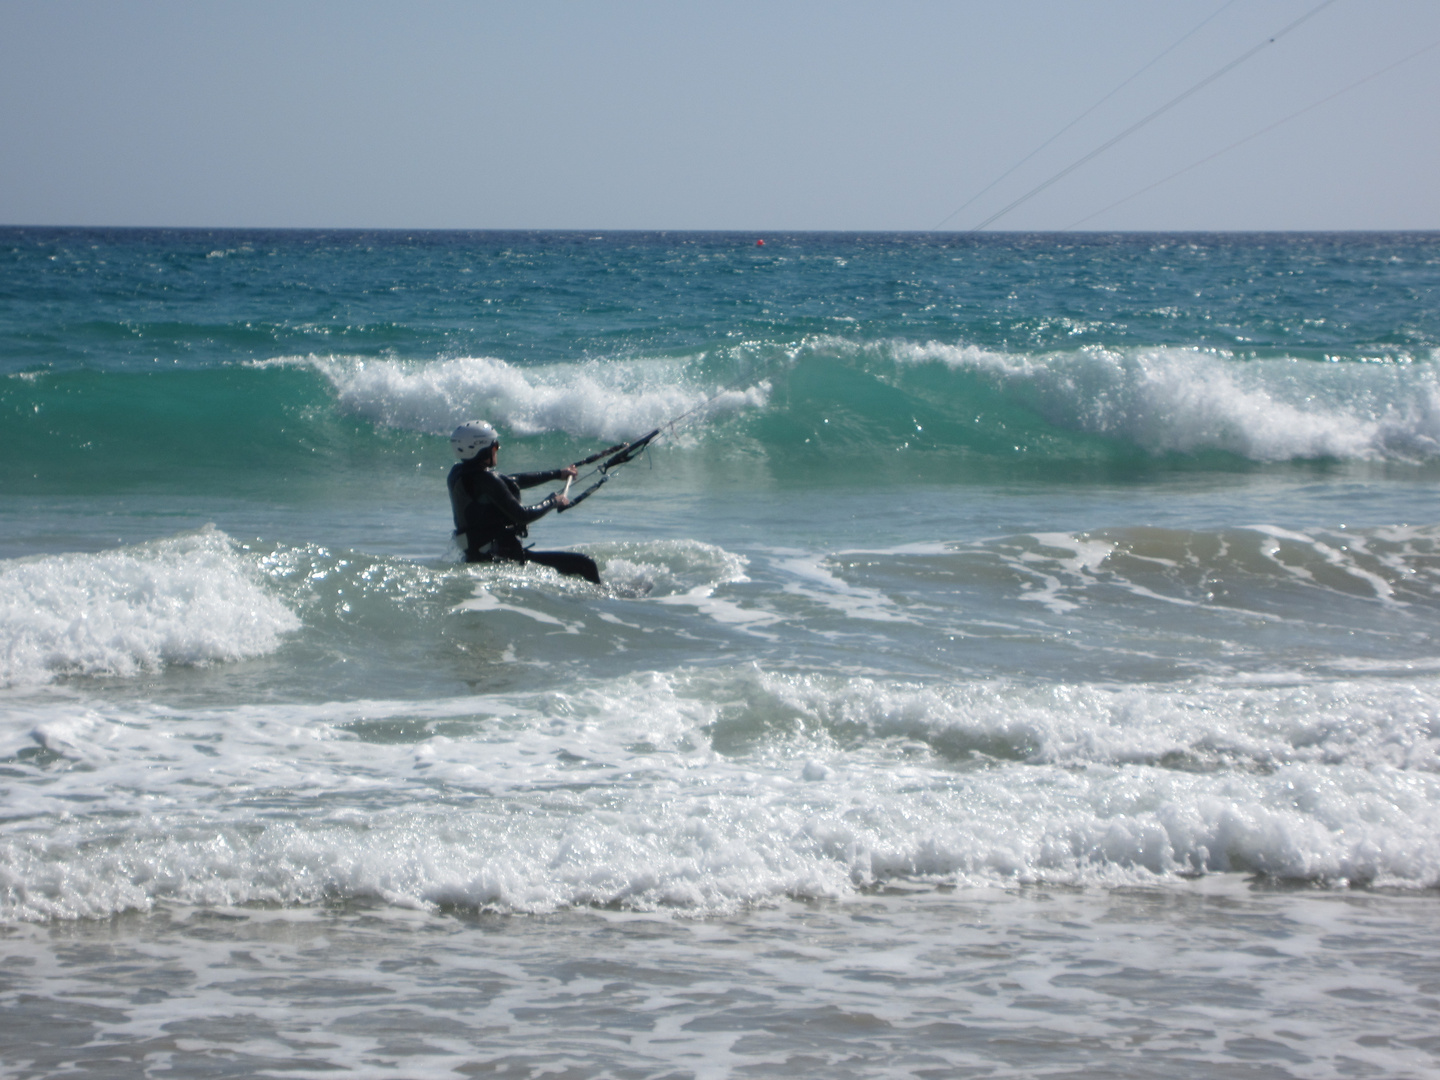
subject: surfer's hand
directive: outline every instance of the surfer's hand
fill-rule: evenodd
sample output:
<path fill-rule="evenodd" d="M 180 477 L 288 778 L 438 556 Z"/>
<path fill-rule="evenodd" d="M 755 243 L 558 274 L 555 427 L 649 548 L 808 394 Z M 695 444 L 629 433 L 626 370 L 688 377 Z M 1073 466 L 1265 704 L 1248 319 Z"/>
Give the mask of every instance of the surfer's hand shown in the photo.
<path fill-rule="evenodd" d="M 578 470 L 576 466 L 571 465 L 563 468 L 560 472 L 568 479 L 572 480 L 577 476 Z"/>
<path fill-rule="evenodd" d="M 570 505 L 570 499 L 563 493 L 555 493 L 554 497 L 555 505 L 558 509 L 564 509 Z"/>

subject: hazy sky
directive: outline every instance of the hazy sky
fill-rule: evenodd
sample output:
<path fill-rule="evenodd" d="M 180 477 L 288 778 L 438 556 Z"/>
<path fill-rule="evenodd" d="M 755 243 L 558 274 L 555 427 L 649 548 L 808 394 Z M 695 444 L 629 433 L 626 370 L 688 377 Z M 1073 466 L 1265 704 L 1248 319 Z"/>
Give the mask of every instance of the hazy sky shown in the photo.
<path fill-rule="evenodd" d="M 946 226 L 968 229 L 1315 8 L 1321 0 L 1048 0 L 669 2 L 484 2 L 0 0 L 0 224 L 48 224 L 413 228 L 929 229 L 1207 17 L 1219 15 Z M 1440 229 L 1440 47 L 1082 225 L 1102 229 Z M 1297 28 L 991 226 L 1008 229 L 1060 229 L 1440 39 L 1440 0 L 1336 0 Z"/>

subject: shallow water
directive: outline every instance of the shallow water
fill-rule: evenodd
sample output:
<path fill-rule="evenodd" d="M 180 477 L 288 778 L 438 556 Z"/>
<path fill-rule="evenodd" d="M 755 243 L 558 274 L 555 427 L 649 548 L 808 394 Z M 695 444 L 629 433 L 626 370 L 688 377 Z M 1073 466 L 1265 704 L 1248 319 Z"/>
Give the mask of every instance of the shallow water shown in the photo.
<path fill-rule="evenodd" d="M 8 1032 L 1 1044 L 9 1075 L 320 1076 L 340 1068 L 355 1076 L 451 1077 L 500 1074 L 604 1076 L 1121 1076 L 1430 1076 L 1437 1052 L 1437 911 L 1432 898 L 1254 890 L 1222 877 L 1165 889 L 904 892 L 771 908 L 704 920 L 608 911 L 524 917 L 427 914 L 353 903 L 296 910 L 170 909 L 103 922 L 13 926 L 3 935 Z"/>

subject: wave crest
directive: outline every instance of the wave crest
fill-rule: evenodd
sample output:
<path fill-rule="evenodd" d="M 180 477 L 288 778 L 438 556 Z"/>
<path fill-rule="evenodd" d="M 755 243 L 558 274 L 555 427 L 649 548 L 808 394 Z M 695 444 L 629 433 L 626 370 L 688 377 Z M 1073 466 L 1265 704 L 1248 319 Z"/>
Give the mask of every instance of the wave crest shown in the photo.
<path fill-rule="evenodd" d="M 1219 351 L 1191 347 L 1113 348 L 1097 346 L 1033 356 L 934 342 L 888 342 L 874 348 L 898 366 L 937 364 L 987 377 L 1038 410 L 1055 426 L 1129 440 L 1153 455 L 1221 450 L 1261 462 L 1322 458 L 1414 461 L 1440 457 L 1440 371 L 1430 363 L 1329 363 L 1291 358 L 1243 360 Z"/>
<path fill-rule="evenodd" d="M 689 380 L 682 361 L 582 363 L 521 368 L 492 357 L 463 357 L 424 363 L 337 357 L 311 357 L 304 360 L 331 384 L 341 407 L 385 426 L 431 434 L 448 434 L 456 424 L 478 414 L 521 437 L 561 432 L 580 438 L 630 439 L 698 409 L 709 415 L 723 415 L 765 406 L 771 386 L 763 381 L 746 388 L 717 391 Z"/>
<path fill-rule="evenodd" d="M 895 879 L 963 886 L 1156 884 L 1199 873 L 1255 873 L 1279 880 L 1433 888 L 1440 880 L 1440 682 L 1356 678 L 1302 686 L 1196 680 L 1187 684 L 1026 686 L 998 680 L 928 683 L 737 668 L 632 675 L 581 687 L 424 700 L 362 700 L 199 709 L 79 705 L 66 716 L 21 702 L 0 732 L 5 768 L 44 782 L 16 785 L 11 813 L 54 818 L 51 830 L 15 832 L 0 848 L 0 921 L 99 916 L 155 904 L 317 903 L 336 896 L 541 913 L 587 904 L 716 913 L 791 896 L 835 896 Z M 164 741 L 165 769 L 154 770 L 157 737 L 184 731 Z M 38 742 L 47 758 L 19 753 Z"/>
<path fill-rule="evenodd" d="M 128 676 L 174 664 L 193 665 L 250 658 L 274 651 L 284 633 L 299 628 L 299 619 L 263 587 L 256 569 L 246 561 L 226 534 L 209 525 L 198 532 L 99 554 L 65 554 L 0 562 L 0 686 L 35 685 L 69 675 Z"/>

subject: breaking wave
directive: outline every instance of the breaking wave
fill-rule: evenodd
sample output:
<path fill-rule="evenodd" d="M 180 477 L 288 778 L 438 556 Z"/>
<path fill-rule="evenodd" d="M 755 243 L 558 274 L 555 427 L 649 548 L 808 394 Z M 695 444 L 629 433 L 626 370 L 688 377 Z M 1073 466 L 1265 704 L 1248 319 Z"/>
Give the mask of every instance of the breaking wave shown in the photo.
<path fill-rule="evenodd" d="M 1242 360 L 1220 351 L 1173 347 L 1120 349 L 1100 346 L 1041 355 L 1011 354 L 963 345 L 897 342 L 853 351 L 888 356 L 900 367 L 933 364 L 983 377 L 1019 402 L 1030 405 L 1056 426 L 1129 441 L 1151 454 L 1188 454 L 1215 449 L 1259 462 L 1320 458 L 1417 461 L 1440 456 L 1440 370 L 1434 363 L 1324 362 L 1291 358 Z M 842 352 L 853 348 L 836 342 Z"/>
<path fill-rule="evenodd" d="M 356 358 L 314 357 L 302 361 L 322 374 L 332 386 L 341 407 L 381 425 L 445 436 L 459 423 L 478 414 L 521 437 L 560 432 L 581 438 L 616 439 L 636 437 L 677 417 L 700 410 L 709 418 L 765 407 L 771 386 L 763 381 L 741 389 L 717 390 L 687 378 L 684 362 L 611 362 L 519 367 L 495 358 L 467 357 L 420 363 Z"/>
<path fill-rule="evenodd" d="M 0 733 L 0 754 L 10 772 L 48 780 L 15 787 L 11 815 L 65 814 L 45 834 L 11 833 L 0 850 L 0 919 L 100 916 L 168 901 L 205 904 L 310 903 L 336 896 L 538 913 L 584 904 L 715 913 L 789 897 L 830 897 L 893 880 L 970 885 L 1152 883 L 1201 873 L 1244 872 L 1278 880 L 1425 888 L 1440 884 L 1440 690 L 1432 678 L 1405 685 L 1363 678 L 1295 687 L 1197 681 L 1183 686 L 1020 685 L 1002 681 L 932 683 L 740 669 L 636 675 L 574 689 L 409 701 L 370 700 L 189 710 L 93 705 L 12 711 Z M 165 770 L 154 770 L 157 737 L 164 740 Z M 303 788 L 303 805 L 277 797 Z"/>
<path fill-rule="evenodd" d="M 65 676 L 127 676 L 172 665 L 194 665 L 256 657 L 276 650 L 284 634 L 299 628 L 299 619 L 264 587 L 256 567 L 242 556 L 228 536 L 212 527 L 191 534 L 96 554 L 68 554 L 0 561 L 0 686 L 37 685 Z"/>

